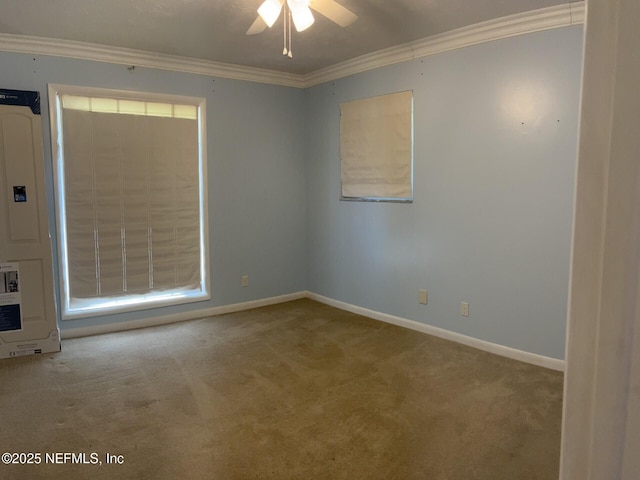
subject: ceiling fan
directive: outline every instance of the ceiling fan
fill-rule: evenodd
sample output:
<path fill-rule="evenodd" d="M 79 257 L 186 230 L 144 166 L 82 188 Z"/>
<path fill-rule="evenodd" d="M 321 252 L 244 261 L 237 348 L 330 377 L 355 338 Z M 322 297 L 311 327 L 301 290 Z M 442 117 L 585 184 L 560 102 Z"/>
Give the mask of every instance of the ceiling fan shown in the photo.
<path fill-rule="evenodd" d="M 357 17 L 353 12 L 339 4 L 334 0 L 264 0 L 257 11 L 259 15 L 247 31 L 245 35 L 254 35 L 262 32 L 268 27 L 272 27 L 279 17 L 282 10 L 284 10 L 284 45 L 283 54 L 292 59 L 291 46 L 291 22 L 293 21 L 296 31 L 301 32 L 307 29 L 315 22 L 311 9 L 319 13 L 340 26 L 345 27 L 356 21 Z M 289 44 L 287 48 L 287 34 L 288 33 Z"/>

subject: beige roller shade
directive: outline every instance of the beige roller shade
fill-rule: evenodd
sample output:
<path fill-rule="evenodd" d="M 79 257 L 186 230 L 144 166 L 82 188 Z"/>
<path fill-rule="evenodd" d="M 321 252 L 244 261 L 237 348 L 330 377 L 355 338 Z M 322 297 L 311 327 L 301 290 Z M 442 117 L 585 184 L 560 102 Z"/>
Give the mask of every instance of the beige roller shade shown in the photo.
<path fill-rule="evenodd" d="M 68 276 L 68 294 L 71 302 L 98 297 L 133 295 L 173 289 L 198 289 L 201 282 L 198 125 L 196 107 L 137 101 L 62 97 L 63 164 Z"/>
<path fill-rule="evenodd" d="M 346 199 L 400 200 L 412 200 L 413 117 L 412 92 L 408 91 L 347 102 L 340 105 L 340 145 L 342 197 Z"/>

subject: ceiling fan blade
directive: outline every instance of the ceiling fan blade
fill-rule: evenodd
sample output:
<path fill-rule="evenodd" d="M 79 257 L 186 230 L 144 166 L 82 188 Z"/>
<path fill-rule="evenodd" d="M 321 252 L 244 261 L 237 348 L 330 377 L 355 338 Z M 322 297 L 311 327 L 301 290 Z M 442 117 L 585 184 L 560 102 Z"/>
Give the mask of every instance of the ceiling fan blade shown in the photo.
<path fill-rule="evenodd" d="M 252 35 L 257 34 L 262 32 L 267 28 L 267 24 L 264 21 L 259 15 L 249 28 L 246 33 L 246 35 Z"/>
<path fill-rule="evenodd" d="M 334 0 L 311 0 L 310 7 L 329 19 L 341 26 L 344 27 L 348 26 L 357 20 L 357 15 L 341 5 Z"/>

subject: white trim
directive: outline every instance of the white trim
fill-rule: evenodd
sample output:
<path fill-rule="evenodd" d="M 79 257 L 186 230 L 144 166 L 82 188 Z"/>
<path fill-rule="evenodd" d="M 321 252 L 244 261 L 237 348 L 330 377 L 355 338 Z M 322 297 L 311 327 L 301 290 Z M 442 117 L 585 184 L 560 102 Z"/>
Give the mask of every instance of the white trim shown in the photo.
<path fill-rule="evenodd" d="M 61 335 L 62 339 L 75 338 L 156 326 L 203 318 L 217 315 L 221 315 L 297 300 L 308 296 L 307 292 L 303 291 L 289 294 L 233 304 L 186 312 L 128 321 L 102 325 L 71 328 L 66 328 L 62 330 Z"/>
<path fill-rule="evenodd" d="M 580 24 L 584 22 L 585 6 L 584 1 L 577 1 L 499 18 L 364 55 L 305 75 L 299 75 L 231 64 L 131 49 L 64 40 L 11 34 L 0 34 L 0 51 L 57 56 L 182 72 L 300 88 L 304 88 L 373 69 L 472 45 L 534 32 Z"/>
<path fill-rule="evenodd" d="M 415 321 L 364 308 L 307 291 L 300 291 L 289 294 L 193 311 L 103 325 L 62 329 L 61 335 L 62 339 L 75 338 L 142 328 L 162 325 L 232 313 L 307 298 L 343 310 L 395 325 L 424 333 L 465 345 L 494 354 L 558 371 L 564 371 L 565 361 L 558 359 L 552 358 L 500 345 L 471 337 Z"/>
<path fill-rule="evenodd" d="M 640 122 L 637 86 L 640 82 L 640 52 L 638 48 L 638 25 L 640 21 L 640 2 L 636 0 L 589 1 L 585 34 L 574 211 L 566 353 L 567 364 L 564 388 L 560 480 L 638 480 L 640 469 L 640 323 L 640 168 L 636 152 L 640 151 Z"/>
<path fill-rule="evenodd" d="M 200 74 L 209 76 L 302 88 L 302 76 L 269 70 L 223 63 L 193 58 L 157 53 L 146 51 L 81 42 L 23 35 L 5 34 L 0 34 L 0 51 L 56 56 L 141 67 L 145 67 L 180 72 Z"/>
<path fill-rule="evenodd" d="M 308 74 L 304 76 L 304 86 L 309 87 L 358 73 L 394 64 L 469 46 L 519 35 L 557 28 L 580 24 L 584 23 L 584 1 L 578 1 L 503 17 L 454 30 L 364 55 Z"/>
<path fill-rule="evenodd" d="M 353 305 L 314 293 L 307 291 L 307 297 L 311 299 L 343 310 L 402 327 L 414 330 L 482 350 L 490 353 L 558 371 L 564 371 L 565 362 L 562 360 L 544 356 L 508 347 L 475 338 L 415 321 Z"/>

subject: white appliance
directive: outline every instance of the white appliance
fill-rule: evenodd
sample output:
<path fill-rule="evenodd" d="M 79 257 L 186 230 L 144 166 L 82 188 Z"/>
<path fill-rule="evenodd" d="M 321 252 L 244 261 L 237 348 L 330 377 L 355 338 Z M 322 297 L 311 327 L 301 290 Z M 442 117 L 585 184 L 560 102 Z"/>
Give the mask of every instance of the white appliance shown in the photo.
<path fill-rule="evenodd" d="M 0 358 L 61 351 L 60 335 L 57 321 L 53 285 L 52 256 L 46 204 L 39 92 L 35 92 L 0 89 Z"/>

